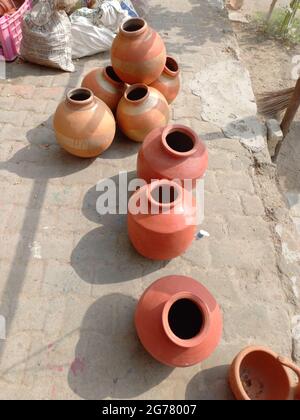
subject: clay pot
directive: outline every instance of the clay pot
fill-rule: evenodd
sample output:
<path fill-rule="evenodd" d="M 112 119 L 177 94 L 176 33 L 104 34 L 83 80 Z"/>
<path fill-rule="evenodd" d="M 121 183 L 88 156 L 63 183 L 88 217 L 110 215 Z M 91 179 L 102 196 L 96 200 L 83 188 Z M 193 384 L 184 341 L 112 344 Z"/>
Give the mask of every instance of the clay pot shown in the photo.
<path fill-rule="evenodd" d="M 195 187 L 197 179 L 202 178 L 208 166 L 208 152 L 204 143 L 192 129 L 182 125 L 171 125 L 166 127 L 153 130 L 146 138 L 138 154 L 137 169 L 138 177 L 149 183 L 153 180 L 159 179 L 180 180 L 192 180 L 193 187 Z"/>
<path fill-rule="evenodd" d="M 158 79 L 164 68 L 166 60 L 166 49 L 163 41 L 159 35 L 153 29 L 149 27 L 145 20 L 140 18 L 133 18 L 124 22 L 121 26 L 118 34 L 114 40 L 111 50 L 111 59 L 113 68 L 119 77 L 126 83 L 131 84 L 143 83 L 148 85 Z"/>
<path fill-rule="evenodd" d="M 164 96 L 160 92 L 153 88 L 142 84 L 138 84 L 132 86 L 127 89 L 123 97 L 120 101 L 117 110 L 117 120 L 120 128 L 126 136 L 137 142 L 142 142 L 145 138 L 154 128 L 167 126 L 170 116 L 170 111 L 169 106 Z"/>
<path fill-rule="evenodd" d="M 105 68 L 101 68 L 95 69 L 86 75 L 82 82 L 82 86 L 91 90 L 97 97 L 105 102 L 114 113 L 117 108 L 119 102 L 123 95 L 126 88 L 125 83 L 121 81 L 114 71 L 111 65 Z"/>
<path fill-rule="evenodd" d="M 61 147 L 73 155 L 86 158 L 96 157 L 109 148 L 114 138 L 116 127 L 114 117 L 111 111 L 105 103 L 93 95 L 91 90 L 84 88 L 78 88 L 70 91 L 65 100 L 58 107 L 55 114 L 53 122 L 57 140 Z"/>
<path fill-rule="evenodd" d="M 281 400 L 300 399 L 300 368 L 286 358 L 282 358 L 272 351 L 266 348 L 258 346 L 249 346 L 237 355 L 232 364 L 230 371 L 229 380 L 231 388 L 237 400 Z M 298 386 L 295 388 L 292 380 L 291 373 L 287 368 L 291 369 L 298 377 Z"/>
<path fill-rule="evenodd" d="M 162 278 L 155 282 L 145 291 L 138 304 L 135 315 L 136 330 L 142 344 L 151 355 L 161 363 L 174 367 L 186 367 L 197 364 L 209 357 L 218 345 L 222 334 L 222 315 L 217 302 L 207 289 L 197 281 L 189 277 L 175 275 Z"/>
<path fill-rule="evenodd" d="M 128 216 L 128 229 L 129 237 L 133 245 L 138 252 L 145 257 L 154 260 L 169 260 L 177 257 L 184 253 L 194 239 L 196 232 L 196 205 L 195 200 L 191 192 L 185 190 L 177 183 L 166 180 L 161 180 L 152 183 L 141 188 L 133 195 L 129 201 Z"/>
<path fill-rule="evenodd" d="M 10 14 L 15 12 L 16 10 L 14 3 L 10 0 L 1 0 L 0 3 L 0 16 L 2 16 L 6 14 Z"/>
<path fill-rule="evenodd" d="M 159 78 L 154 82 L 150 85 L 160 91 L 164 95 L 170 105 L 174 100 L 175 100 L 179 92 L 180 88 L 180 78 L 179 76 L 180 72 L 178 64 L 175 59 L 171 57 L 167 57 L 165 66 L 163 71 Z"/>

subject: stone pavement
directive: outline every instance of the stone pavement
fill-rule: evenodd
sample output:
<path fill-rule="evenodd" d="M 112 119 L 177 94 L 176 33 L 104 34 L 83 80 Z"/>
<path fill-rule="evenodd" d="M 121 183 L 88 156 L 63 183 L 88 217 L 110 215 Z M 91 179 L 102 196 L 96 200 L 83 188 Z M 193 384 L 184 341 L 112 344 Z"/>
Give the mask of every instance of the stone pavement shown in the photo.
<path fill-rule="evenodd" d="M 286 356 L 297 355 L 297 343 L 291 339 L 292 321 L 297 313 L 296 298 L 290 279 L 298 268 L 298 250 L 293 238 L 285 208 L 273 179 L 272 167 L 264 154 L 253 155 L 236 140 L 225 139 L 220 129 L 200 119 L 201 104 L 199 98 L 192 95 L 189 85 L 194 73 L 204 66 L 217 62 L 231 52 L 228 48 L 234 43 L 226 14 L 203 0 L 166 0 L 163 7 L 158 0 L 153 0 L 148 21 L 161 32 L 170 53 L 179 59 L 182 69 L 183 89 L 173 108 L 173 121 L 190 125 L 207 141 L 210 155 L 210 166 L 206 176 L 205 219 L 202 228 L 210 233 L 211 237 L 194 242 L 185 255 L 170 262 L 156 263 L 142 258 L 133 250 L 128 241 L 125 216 L 99 216 L 96 211 L 96 183 L 103 178 L 117 179 L 119 171 L 127 171 L 132 178 L 135 174 L 137 145 L 118 136 L 112 147 L 102 156 L 94 160 L 80 160 L 66 154 L 56 145 L 51 119 L 58 103 L 68 89 L 79 84 L 84 74 L 91 68 L 108 63 L 108 54 L 77 61 L 75 74 L 65 74 L 31 65 L 16 63 L 8 65 L 8 79 L 0 84 L 0 187 L 1 240 L 0 255 L 0 314 L 6 318 L 7 340 L 0 340 L 0 398 L 41 399 L 90 399 L 113 398 L 178 399 L 232 398 L 227 385 L 228 364 L 242 347 L 252 343 L 267 345 Z M 224 331 L 221 344 L 213 355 L 199 366 L 174 370 L 157 364 L 138 343 L 133 324 L 133 314 L 139 296 L 156 278 L 175 273 L 191 276 L 199 280 L 212 291 L 221 305 L 224 316 Z"/>

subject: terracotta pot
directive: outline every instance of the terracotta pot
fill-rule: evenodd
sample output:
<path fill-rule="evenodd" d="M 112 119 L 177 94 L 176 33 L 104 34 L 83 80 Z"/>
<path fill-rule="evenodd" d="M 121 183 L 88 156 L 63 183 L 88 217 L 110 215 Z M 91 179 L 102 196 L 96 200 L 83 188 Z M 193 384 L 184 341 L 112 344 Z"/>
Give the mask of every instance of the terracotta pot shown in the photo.
<path fill-rule="evenodd" d="M 138 154 L 137 167 L 138 177 L 149 183 L 153 180 L 159 179 L 180 180 L 192 180 L 193 187 L 195 187 L 197 179 L 202 178 L 208 166 L 208 152 L 204 143 L 192 129 L 182 125 L 171 125 L 166 127 L 153 130 L 146 138 Z"/>
<path fill-rule="evenodd" d="M 153 29 L 149 27 L 145 20 L 140 18 L 132 18 L 123 23 L 120 28 L 119 32 L 112 45 L 111 52 L 111 59 L 114 70 L 121 79 L 129 84 L 143 83 L 148 85 L 158 79 L 164 68 L 166 60 L 166 49 L 163 41 L 159 35 Z"/>
<path fill-rule="evenodd" d="M 16 10 L 14 3 L 10 0 L 1 0 L 0 3 L 0 16 L 2 16 L 5 14 L 10 14 L 15 12 Z"/>
<path fill-rule="evenodd" d="M 105 102 L 114 113 L 117 108 L 119 102 L 123 95 L 126 88 L 125 83 L 121 81 L 114 71 L 111 65 L 107 67 L 95 69 L 86 75 L 82 82 L 82 86 L 91 90 L 97 97 Z"/>
<path fill-rule="evenodd" d="M 175 59 L 171 57 L 167 57 L 165 66 L 163 71 L 159 78 L 154 82 L 150 85 L 160 91 L 164 95 L 170 105 L 174 100 L 175 100 L 179 92 L 180 88 L 180 78 L 179 76 L 180 72 L 178 64 Z"/>
<path fill-rule="evenodd" d="M 222 334 L 222 315 L 217 302 L 207 289 L 197 281 L 189 277 L 175 275 L 162 278 L 155 282 L 145 291 L 138 304 L 135 315 L 136 330 L 141 342 L 147 351 L 156 359 L 162 363 L 174 367 L 186 367 L 197 364 L 209 357 L 218 345 Z"/>
<path fill-rule="evenodd" d="M 154 88 L 141 84 L 131 86 L 127 89 L 123 97 L 120 101 L 117 110 L 117 121 L 123 133 L 131 139 L 138 142 L 142 142 L 145 138 L 154 128 L 167 126 L 170 116 L 170 111 L 168 103 L 162 94 Z"/>
<path fill-rule="evenodd" d="M 237 400 L 281 400 L 300 399 L 300 368 L 287 359 L 279 356 L 274 352 L 266 348 L 258 346 L 249 346 L 237 355 L 232 364 L 230 371 L 229 380 L 231 388 Z M 291 373 L 287 368 L 295 372 L 298 377 L 298 386 L 295 388 L 292 380 Z"/>
<path fill-rule="evenodd" d="M 72 89 L 64 100 L 57 108 L 54 118 L 54 128 L 57 140 L 61 147 L 73 155 L 86 158 L 96 157 L 105 151 L 111 144 L 114 138 L 116 127 L 114 117 L 111 111 L 105 103 L 93 95 L 92 91 L 86 88 Z"/>
<path fill-rule="evenodd" d="M 141 188 L 133 195 L 129 201 L 128 216 L 128 231 L 131 242 L 138 252 L 145 257 L 154 260 L 169 260 L 183 254 L 193 241 L 196 233 L 196 206 L 195 199 L 190 191 L 185 190 L 177 183 L 166 180 L 160 180 L 152 183 Z"/>

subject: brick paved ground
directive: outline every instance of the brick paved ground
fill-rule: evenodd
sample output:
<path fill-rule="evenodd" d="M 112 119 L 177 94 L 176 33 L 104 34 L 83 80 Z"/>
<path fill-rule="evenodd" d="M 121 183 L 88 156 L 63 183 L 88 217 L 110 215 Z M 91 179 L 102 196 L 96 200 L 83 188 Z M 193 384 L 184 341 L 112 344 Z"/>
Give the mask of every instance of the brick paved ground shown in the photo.
<path fill-rule="evenodd" d="M 116 178 L 121 169 L 134 177 L 137 145 L 118 137 L 110 150 L 96 160 L 80 160 L 66 154 L 56 144 L 51 124 L 51 116 L 61 98 L 70 87 L 77 86 L 88 69 L 108 62 L 108 55 L 82 60 L 76 63 L 76 72 L 70 75 L 25 64 L 14 63 L 8 66 L 8 80 L 0 84 L 0 167 L 1 205 L 0 290 L 1 294 L 0 313 L 7 318 L 7 339 L 0 342 L 1 371 L 0 375 L 0 398 L 39 398 L 46 399 L 77 398 L 151 398 L 158 399 L 197 398 L 231 398 L 226 381 L 228 364 L 241 347 L 251 343 L 265 344 L 288 356 L 297 348 L 291 337 L 291 318 L 295 313 L 295 298 L 290 287 L 289 278 L 297 268 L 298 257 L 296 246 L 288 232 L 289 223 L 265 156 L 255 157 L 235 140 L 224 139 L 220 129 L 200 120 L 200 99 L 190 94 L 189 83 L 195 72 L 201 67 L 225 57 L 233 41 L 226 17 L 203 0 L 168 0 L 163 7 L 155 0 L 149 19 L 165 38 L 169 52 L 176 55 L 182 65 L 183 89 L 173 108 L 173 121 L 189 124 L 206 139 L 210 154 L 210 166 L 206 179 L 206 217 L 203 227 L 212 237 L 195 242 L 185 255 L 168 263 L 153 263 L 137 255 L 128 242 L 125 218 L 120 216 L 99 217 L 95 208 L 97 196 L 95 185 L 102 178 Z M 222 342 L 214 355 L 200 366 L 173 370 L 159 365 L 146 354 L 137 340 L 133 325 L 133 314 L 137 300 L 148 285 L 157 278 L 174 273 L 193 276 L 207 286 L 215 295 L 222 307 L 225 322 Z M 282 256 L 282 248 L 291 258 L 289 267 Z"/>

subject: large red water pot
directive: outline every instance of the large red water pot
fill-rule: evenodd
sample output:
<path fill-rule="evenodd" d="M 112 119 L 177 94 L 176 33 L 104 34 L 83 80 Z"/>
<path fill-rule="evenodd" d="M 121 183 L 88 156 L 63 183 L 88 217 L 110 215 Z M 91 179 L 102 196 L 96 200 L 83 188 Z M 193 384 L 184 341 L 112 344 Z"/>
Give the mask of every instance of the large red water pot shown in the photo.
<path fill-rule="evenodd" d="M 149 183 L 153 180 L 159 179 L 180 180 L 191 180 L 194 188 L 198 178 L 202 178 L 206 171 L 208 166 L 208 152 L 205 144 L 193 130 L 183 125 L 170 125 L 166 127 L 154 129 L 145 139 L 138 155 L 137 170 L 138 177 Z"/>
<path fill-rule="evenodd" d="M 207 289 L 197 281 L 189 277 L 175 275 L 159 279 L 145 291 L 138 304 L 135 315 L 136 330 L 142 344 L 151 355 L 161 363 L 174 367 L 186 367 L 200 363 L 211 355 L 220 341 L 222 333 L 222 315 L 218 304 L 215 299 Z"/>
<path fill-rule="evenodd" d="M 177 183 L 166 180 L 161 180 L 152 183 L 141 188 L 133 195 L 129 201 L 128 214 L 128 231 L 129 237 L 133 245 L 138 252 L 145 257 L 154 260 L 169 260 L 177 257 L 184 253 L 191 244 L 195 237 L 196 231 L 196 202 L 191 192 L 183 188 Z"/>

